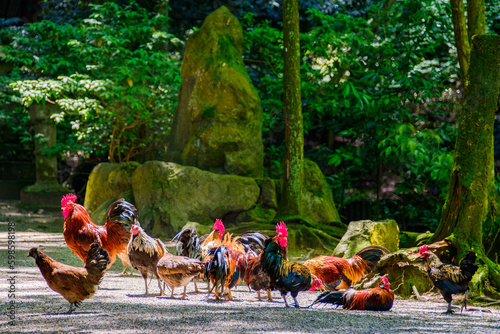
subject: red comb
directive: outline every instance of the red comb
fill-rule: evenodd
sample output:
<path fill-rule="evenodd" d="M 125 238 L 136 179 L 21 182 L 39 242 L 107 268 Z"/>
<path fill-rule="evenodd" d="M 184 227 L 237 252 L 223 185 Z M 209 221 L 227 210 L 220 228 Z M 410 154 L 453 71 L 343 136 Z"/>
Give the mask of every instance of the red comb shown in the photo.
<path fill-rule="evenodd" d="M 219 230 L 223 235 L 225 231 L 225 228 L 221 220 L 220 219 L 216 219 L 215 224 L 214 222 L 213 230 Z"/>
<path fill-rule="evenodd" d="M 386 284 L 390 282 L 388 281 L 387 276 L 386 278 L 385 276 L 381 278 L 381 283 L 382 283 Z"/>
<path fill-rule="evenodd" d="M 426 251 L 428 250 L 428 246 L 426 245 L 424 245 L 420 247 L 419 250 L 420 255 L 421 255 Z"/>
<path fill-rule="evenodd" d="M 66 207 L 67 205 L 75 202 L 77 198 L 77 196 L 71 193 L 64 196 L 63 197 L 61 201 L 61 207 Z"/>
<path fill-rule="evenodd" d="M 284 222 L 282 220 L 281 222 L 277 224 L 276 229 L 276 233 L 280 234 L 284 237 L 287 237 L 288 235 L 286 226 Z"/>

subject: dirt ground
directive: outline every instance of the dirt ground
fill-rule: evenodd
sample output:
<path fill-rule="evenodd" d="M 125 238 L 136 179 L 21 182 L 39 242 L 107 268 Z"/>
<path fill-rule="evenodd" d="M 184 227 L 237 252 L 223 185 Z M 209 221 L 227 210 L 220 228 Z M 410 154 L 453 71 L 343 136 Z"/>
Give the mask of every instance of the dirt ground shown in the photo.
<path fill-rule="evenodd" d="M 193 284 L 188 285 L 188 295 L 186 301 L 156 296 L 144 297 L 144 281 L 136 271 L 133 276 L 121 275 L 122 267 L 118 260 L 106 274 L 97 293 L 86 301 L 72 314 L 67 314 L 70 305 L 60 295 L 49 288 L 32 259 L 27 257 L 30 247 L 39 247 L 48 255 L 60 262 L 80 266 L 82 262 L 66 247 L 62 234 L 62 220 L 59 213 L 16 213 L 0 203 L 0 270 L 1 274 L 0 289 L 3 303 L 1 308 L 0 329 L 2 333 L 180 333 L 253 333 L 257 332 L 278 333 L 500 333 L 500 310 L 489 307 L 470 306 L 468 312 L 460 313 L 459 305 L 454 305 L 455 315 L 443 314 L 447 306 L 438 294 L 430 294 L 420 301 L 396 298 L 393 308 L 389 312 L 345 311 L 340 308 L 316 306 L 302 309 L 286 309 L 278 292 L 273 292 L 274 301 L 257 301 L 255 292 L 242 285 L 233 290 L 234 301 L 215 301 L 213 295 L 207 296 L 206 283 L 198 282 L 201 294 L 193 294 Z M 308 306 L 320 292 L 303 292 L 298 295 L 301 306 Z M 14 267 L 8 268 L 8 238 L 15 240 Z M 150 293 L 159 292 L 156 280 L 149 280 Z M 180 288 L 174 294 L 178 298 L 183 294 Z M 9 224 L 15 227 L 15 232 L 9 233 Z"/>

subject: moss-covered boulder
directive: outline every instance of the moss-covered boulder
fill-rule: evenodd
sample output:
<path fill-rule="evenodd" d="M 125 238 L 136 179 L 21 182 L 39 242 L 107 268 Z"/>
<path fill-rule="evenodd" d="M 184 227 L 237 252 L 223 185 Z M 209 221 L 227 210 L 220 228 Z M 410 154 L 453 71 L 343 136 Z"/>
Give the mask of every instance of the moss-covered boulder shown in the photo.
<path fill-rule="evenodd" d="M 221 7 L 208 16 L 199 30 L 189 38 L 184 55 L 181 71 L 182 80 L 177 109 L 174 119 L 168 151 L 167 160 L 217 173 L 256 177 L 263 177 L 262 111 L 261 103 L 257 92 L 251 81 L 242 58 L 243 37 L 242 28 L 237 18 L 232 15 L 226 7 Z"/>
<path fill-rule="evenodd" d="M 140 165 L 138 162 L 127 162 L 122 164 L 112 163 L 102 163 L 93 168 L 88 180 L 85 200 L 84 205 L 89 212 L 91 213 L 105 202 L 111 199 L 118 199 L 122 193 L 132 189 L 132 175 Z"/>
<path fill-rule="evenodd" d="M 251 178 L 232 175 L 221 175 L 205 171 L 189 166 L 182 166 L 174 163 L 157 161 L 149 161 L 138 168 L 133 175 L 132 186 L 141 224 L 155 236 L 172 237 L 188 222 L 202 222 L 206 220 L 212 222 L 217 218 L 224 218 L 232 213 L 247 211 L 256 206 L 260 193 L 260 189 L 255 180 Z"/>
<path fill-rule="evenodd" d="M 418 298 L 422 294 L 430 290 L 433 286 L 427 274 L 425 264 L 417 249 L 403 249 L 393 253 L 383 256 L 379 262 L 375 270 L 364 278 L 359 284 L 358 289 L 373 288 L 380 282 L 380 276 L 386 276 L 391 284 L 391 288 L 395 294 L 405 298 L 415 295 Z"/>
<path fill-rule="evenodd" d="M 317 223 L 337 225 L 342 222 L 336 208 L 333 198 L 332 192 L 323 173 L 317 164 L 311 160 L 305 159 L 303 167 L 303 181 L 304 187 L 302 205 L 303 216 L 307 217 L 307 219 Z"/>
<path fill-rule="evenodd" d="M 366 220 L 362 220 L 360 221 L 354 221 L 349 224 L 346 232 L 335 249 L 333 255 L 341 257 L 348 258 L 354 255 L 361 249 L 370 245 L 379 245 L 389 249 L 389 251 L 394 252 L 399 249 L 399 229 L 397 223 L 393 220 L 376 221 Z"/>

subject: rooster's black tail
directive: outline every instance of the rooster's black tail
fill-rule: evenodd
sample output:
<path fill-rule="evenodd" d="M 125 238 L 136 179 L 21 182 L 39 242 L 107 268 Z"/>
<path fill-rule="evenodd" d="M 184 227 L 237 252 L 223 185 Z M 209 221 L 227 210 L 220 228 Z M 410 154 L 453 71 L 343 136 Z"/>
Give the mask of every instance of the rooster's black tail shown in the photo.
<path fill-rule="evenodd" d="M 208 256 L 209 260 L 205 263 L 204 274 L 205 277 L 213 282 L 212 288 L 209 293 L 215 288 L 216 290 L 218 286 L 221 286 L 221 294 L 223 294 L 224 285 L 227 278 L 230 273 L 230 270 L 228 262 L 228 256 L 229 256 L 227 248 L 223 245 L 220 246 L 209 251 Z"/>
<path fill-rule="evenodd" d="M 316 304 L 320 303 L 324 303 L 333 304 L 339 306 L 343 306 L 344 304 L 344 291 L 333 291 L 331 292 L 325 292 L 319 295 L 314 301 L 311 305 L 307 306 L 310 307 Z"/>
<path fill-rule="evenodd" d="M 460 268 L 461 272 L 471 279 L 474 275 L 478 268 L 478 267 L 475 263 L 476 258 L 476 254 L 472 251 L 467 253 L 460 263 Z"/>
<path fill-rule="evenodd" d="M 383 255 L 391 252 L 387 248 L 377 245 L 371 245 L 360 250 L 356 255 L 360 257 L 365 261 L 366 265 L 365 269 L 368 273 L 372 272 L 380 260 Z"/>
<path fill-rule="evenodd" d="M 140 225 L 137 215 L 137 211 L 136 207 L 132 204 L 128 202 L 123 199 L 119 199 L 111 204 L 108 209 L 106 218 L 107 224 L 112 223 L 119 224 L 123 226 L 129 230 L 132 225 Z"/>

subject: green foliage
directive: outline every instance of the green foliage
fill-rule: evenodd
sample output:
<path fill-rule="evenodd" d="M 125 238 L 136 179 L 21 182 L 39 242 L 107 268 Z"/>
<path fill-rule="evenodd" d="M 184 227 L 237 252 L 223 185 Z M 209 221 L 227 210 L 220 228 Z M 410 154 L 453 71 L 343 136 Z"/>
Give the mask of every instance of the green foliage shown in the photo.
<path fill-rule="evenodd" d="M 448 0 L 406 0 L 394 3 L 388 12 L 369 1 L 356 0 L 347 2 L 301 1 L 301 64 L 304 129 L 306 134 L 305 156 L 317 162 L 328 177 L 339 212 L 353 201 L 374 201 L 374 218 L 394 218 L 404 230 L 431 230 L 438 222 L 450 172 L 455 131 L 454 105 L 461 95 L 457 92 L 457 65 Z M 161 159 L 177 99 L 182 41 L 160 29 L 168 25 L 166 18 L 149 12 L 158 2 L 142 1 L 122 7 L 123 0 L 87 8 L 81 4 L 101 2 L 67 0 L 66 8 L 51 8 L 52 0 L 46 0 L 44 14 L 51 20 L 0 31 L 0 37 L 7 46 L 5 58 L 23 70 L 10 78 L 18 92 L 4 85 L 0 92 L 10 104 L 23 98 L 25 103 L 55 98 L 64 111 L 52 117 L 58 124 L 59 153 L 72 154 L 78 152 L 104 160 Z M 282 172 L 284 125 L 283 113 L 281 1 L 235 1 L 224 3 L 241 20 L 244 30 L 244 60 L 250 76 L 260 95 L 264 112 L 263 137 L 266 155 L 265 162 L 268 176 L 278 178 Z M 211 0 L 170 1 L 169 15 L 175 23 L 168 30 L 180 36 L 188 29 L 196 30 L 208 14 L 221 4 Z M 498 32 L 499 7 L 487 0 L 487 25 L 490 32 Z M 28 138 L 25 123 L 27 116 L 18 110 L 5 117 L 20 120 L 16 128 Z M 58 17 L 68 17 L 55 23 Z M 206 117 L 213 112 L 207 108 Z"/>
<path fill-rule="evenodd" d="M 7 47 L 5 59 L 23 68 L 25 78 L 44 78 L 39 80 L 19 81 L 15 84 L 27 105 L 33 101 L 42 102 L 46 99 L 56 100 L 65 112 L 52 117 L 58 124 L 58 140 L 62 154 L 81 154 L 97 156 L 104 160 L 108 155 L 110 160 L 125 161 L 133 159 L 159 159 L 165 153 L 165 141 L 169 134 L 180 80 L 180 54 L 174 50 L 176 45 L 182 46 L 181 41 L 159 29 L 167 25 L 167 18 L 139 7 L 134 1 L 123 7 L 115 3 L 92 6 L 91 14 L 78 25 L 58 24 L 47 20 L 27 25 L 15 32 L 11 45 Z"/>
<path fill-rule="evenodd" d="M 452 160 L 451 148 L 454 141 L 454 122 L 450 115 L 452 111 L 442 93 L 450 90 L 456 79 L 456 64 L 453 37 L 449 32 L 451 28 L 450 8 L 445 1 L 409 0 L 394 5 L 381 24 L 376 25 L 375 20 L 380 10 L 374 7 L 362 9 L 368 16 L 352 15 L 352 8 L 340 8 L 333 16 L 312 8 L 307 14 L 313 28 L 301 34 L 303 118 L 306 135 L 306 155 L 323 167 L 333 188 L 337 205 L 341 209 L 350 202 L 366 198 L 382 198 L 385 179 L 381 176 L 392 179 L 397 184 L 392 197 L 377 204 L 381 208 L 377 215 L 403 222 L 408 229 L 437 224 L 441 204 L 445 196 Z M 281 59 L 282 43 L 280 31 L 267 22 L 253 25 L 254 15 L 246 14 L 242 20 L 245 30 L 245 59 L 254 83 L 260 92 L 264 109 L 264 132 L 269 174 L 274 177 L 280 176 L 271 166 L 279 166 L 283 134 L 282 107 L 282 64 Z M 414 210 L 406 206 L 412 201 L 416 202 Z"/>

